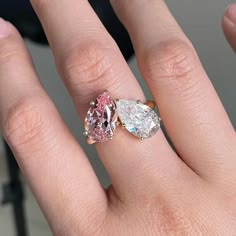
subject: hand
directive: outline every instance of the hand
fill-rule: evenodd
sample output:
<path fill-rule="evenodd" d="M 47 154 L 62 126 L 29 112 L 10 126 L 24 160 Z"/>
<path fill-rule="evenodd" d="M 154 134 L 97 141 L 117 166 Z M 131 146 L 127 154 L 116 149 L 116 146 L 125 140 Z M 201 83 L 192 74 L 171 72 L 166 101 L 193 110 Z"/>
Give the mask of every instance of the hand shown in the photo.
<path fill-rule="evenodd" d="M 51 228 L 54 235 L 83 235 L 87 236 L 122 235 L 236 235 L 236 135 L 227 115 L 190 42 L 182 32 L 163 1 L 135 1 L 113 0 L 112 5 L 127 28 L 133 41 L 140 69 L 158 105 L 166 129 L 179 155 L 173 151 L 161 131 L 151 139 L 140 141 L 121 129 L 117 129 L 114 140 L 96 145 L 99 154 L 111 178 L 112 186 L 104 191 L 82 149 L 68 130 L 39 81 L 22 39 L 13 26 L 1 20 L 0 26 L 0 120 L 4 136 L 12 149 L 24 175 L 28 182 Z M 89 104 L 103 89 L 108 89 L 113 98 L 145 99 L 142 90 L 132 74 L 115 43 L 106 31 L 87 2 L 83 0 L 60 0 L 32 0 L 33 5 L 43 25 L 54 54 L 58 69 L 73 99 L 80 116 L 83 120 Z M 236 12 L 234 4 L 226 13 L 223 21 L 226 34 L 234 48 L 236 48 Z"/>

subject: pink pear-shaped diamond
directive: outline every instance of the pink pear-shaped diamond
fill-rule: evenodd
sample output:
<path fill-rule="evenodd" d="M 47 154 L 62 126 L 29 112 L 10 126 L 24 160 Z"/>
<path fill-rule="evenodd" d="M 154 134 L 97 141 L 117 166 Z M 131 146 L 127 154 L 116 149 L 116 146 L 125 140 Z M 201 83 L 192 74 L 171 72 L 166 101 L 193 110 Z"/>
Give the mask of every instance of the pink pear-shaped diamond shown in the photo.
<path fill-rule="evenodd" d="M 85 130 L 89 139 L 93 142 L 100 142 L 98 143 L 104 142 L 111 139 L 113 136 L 114 131 L 116 127 L 117 115 L 115 107 L 115 105 L 107 91 L 106 91 L 99 95 L 95 102 L 94 106 L 91 106 L 86 116 L 85 121 Z"/>

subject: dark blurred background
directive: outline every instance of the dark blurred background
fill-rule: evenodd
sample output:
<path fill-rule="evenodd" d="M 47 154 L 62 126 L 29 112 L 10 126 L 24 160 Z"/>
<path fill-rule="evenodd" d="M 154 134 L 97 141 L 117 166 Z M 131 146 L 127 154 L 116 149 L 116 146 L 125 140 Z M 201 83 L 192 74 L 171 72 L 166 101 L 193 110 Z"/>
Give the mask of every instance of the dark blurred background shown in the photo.
<path fill-rule="evenodd" d="M 47 44 L 47 40 L 40 23 L 29 2 L 29 0 L 1 0 L 0 7 L 0 16 L 8 20 L 14 24 L 21 33 L 23 37 L 28 38 L 35 42 L 42 44 Z M 90 3 L 109 32 L 113 37 L 116 41 L 120 47 L 125 57 L 128 58 L 133 54 L 132 46 L 127 33 L 123 26 L 122 26 L 114 13 L 110 4 L 108 0 L 100 0 L 98 1 L 94 0 L 89 0 Z"/>
<path fill-rule="evenodd" d="M 227 5 L 231 3 L 231 0 L 200 0 L 196 1 L 192 0 L 166 0 L 168 5 L 185 32 L 191 39 L 213 84 L 218 92 L 227 111 L 235 127 L 236 127 L 236 66 L 235 55 L 227 44 L 221 29 L 221 19 Z M 79 120 L 70 98 L 59 77 L 55 69 L 53 58 L 50 49 L 47 45 L 47 41 L 40 24 L 29 3 L 29 0 L 0 0 L 0 16 L 12 22 L 26 39 L 26 43 L 31 53 L 41 80 L 45 88 L 55 103 L 68 126 L 84 148 L 103 185 L 108 185 L 109 181 L 108 177 L 101 164 L 93 147 L 87 145 L 81 133 L 83 129 L 82 124 Z M 107 0 L 94 0 L 90 2 L 96 12 L 116 41 L 121 49 L 123 54 L 128 61 L 131 68 L 144 90 L 148 99 L 151 96 L 138 70 L 130 41 L 126 32 L 115 16 Z M 26 189 L 26 200 L 25 205 L 27 220 L 27 224 L 30 234 L 35 236 L 40 235 L 46 236 L 51 234 L 45 221 L 32 195 L 24 183 L 24 189 Z M 0 204 L 0 236 L 11 236 L 15 235 L 15 228 L 13 218 L 13 214 L 10 203 L 2 207 Z M 6 183 L 9 179 L 9 175 L 7 171 L 5 153 L 1 140 L 0 141 L 0 201 L 2 193 L 1 183 Z"/>

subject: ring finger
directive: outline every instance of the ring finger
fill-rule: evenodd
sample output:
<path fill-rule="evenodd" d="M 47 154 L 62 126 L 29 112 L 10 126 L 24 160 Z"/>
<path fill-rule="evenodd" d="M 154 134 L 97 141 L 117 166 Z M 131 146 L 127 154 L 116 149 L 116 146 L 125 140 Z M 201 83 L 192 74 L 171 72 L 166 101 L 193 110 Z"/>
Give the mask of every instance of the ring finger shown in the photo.
<path fill-rule="evenodd" d="M 80 116 L 83 119 L 88 108 L 89 101 L 92 101 L 103 89 L 108 89 L 113 98 L 123 98 L 135 100 L 139 99 L 144 101 L 144 96 L 140 87 L 130 71 L 117 46 L 112 39 L 107 33 L 90 6 L 87 1 L 82 1 L 72 0 L 69 5 L 67 0 L 63 0 L 59 2 L 54 0 L 32 0 L 35 9 L 40 18 L 54 53 L 58 68 L 72 96 Z M 113 140 L 104 144 L 97 145 L 98 151 L 110 176 L 117 195 L 121 198 L 125 194 L 129 194 L 137 191 L 141 192 L 148 187 L 150 182 L 154 176 L 164 185 L 166 179 L 168 179 L 168 183 L 176 178 L 173 173 L 183 164 L 175 155 L 161 132 L 150 140 L 140 142 L 121 130 L 117 130 L 116 135 Z M 160 181 L 163 172 L 165 176 L 172 174 L 171 181 L 168 177 Z M 174 171 L 169 171 L 171 167 Z"/>

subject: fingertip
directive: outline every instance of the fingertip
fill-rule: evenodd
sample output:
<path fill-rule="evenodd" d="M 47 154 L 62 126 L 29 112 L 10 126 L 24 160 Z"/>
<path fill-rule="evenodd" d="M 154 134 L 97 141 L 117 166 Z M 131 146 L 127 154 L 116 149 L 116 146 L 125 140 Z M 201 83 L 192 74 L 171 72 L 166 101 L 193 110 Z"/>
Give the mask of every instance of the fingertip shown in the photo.
<path fill-rule="evenodd" d="M 233 50 L 236 51 L 236 3 L 232 3 L 234 4 L 230 4 L 226 9 L 222 20 L 222 26 L 225 36 Z"/>
<path fill-rule="evenodd" d="M 227 7 L 224 15 L 224 19 L 227 19 L 232 25 L 236 25 L 236 3 L 232 3 L 234 4 L 231 4 Z"/>

